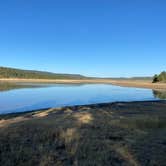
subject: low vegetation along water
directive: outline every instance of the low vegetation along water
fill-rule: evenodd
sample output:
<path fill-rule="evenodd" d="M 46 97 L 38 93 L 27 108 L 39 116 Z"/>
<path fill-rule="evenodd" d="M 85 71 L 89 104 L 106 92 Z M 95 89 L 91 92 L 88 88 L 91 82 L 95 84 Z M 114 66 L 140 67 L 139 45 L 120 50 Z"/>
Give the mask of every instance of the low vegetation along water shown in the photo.
<path fill-rule="evenodd" d="M 121 101 L 142 101 L 149 100 L 166 99 L 166 92 L 156 91 L 151 90 L 147 89 L 133 88 L 122 87 L 110 85 L 102 84 L 81 84 L 77 85 L 67 84 L 37 84 L 27 83 L 18 84 L 0 83 L 0 114 L 15 112 L 21 112 L 28 111 L 45 108 L 66 106 L 79 105 L 110 102 Z"/>

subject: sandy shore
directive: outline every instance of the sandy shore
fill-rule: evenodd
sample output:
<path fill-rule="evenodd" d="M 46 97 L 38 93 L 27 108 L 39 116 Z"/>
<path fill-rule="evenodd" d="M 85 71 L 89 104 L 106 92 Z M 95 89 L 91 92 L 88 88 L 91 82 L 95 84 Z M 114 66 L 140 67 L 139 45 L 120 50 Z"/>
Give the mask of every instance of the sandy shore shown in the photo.
<path fill-rule="evenodd" d="M 13 82 L 15 83 L 20 82 L 24 82 L 41 83 L 56 83 L 69 84 L 67 83 L 76 84 L 86 83 L 99 84 L 109 84 L 121 86 L 130 87 L 145 88 L 157 90 L 166 90 L 166 83 L 153 83 L 149 81 L 139 80 L 122 80 L 104 79 L 91 79 L 73 80 L 64 80 L 60 79 L 55 80 L 43 79 L 0 79 L 0 81 L 5 82 L 3 81 L 9 82 Z"/>
<path fill-rule="evenodd" d="M 140 80 L 142 81 L 138 80 L 137 81 L 133 80 L 133 81 L 128 80 L 130 81 L 126 80 L 128 81 L 124 80 L 111 80 L 111 84 L 120 86 L 129 87 L 145 88 L 149 89 L 158 90 L 166 90 L 166 83 L 153 83 L 149 81 L 144 81 Z"/>

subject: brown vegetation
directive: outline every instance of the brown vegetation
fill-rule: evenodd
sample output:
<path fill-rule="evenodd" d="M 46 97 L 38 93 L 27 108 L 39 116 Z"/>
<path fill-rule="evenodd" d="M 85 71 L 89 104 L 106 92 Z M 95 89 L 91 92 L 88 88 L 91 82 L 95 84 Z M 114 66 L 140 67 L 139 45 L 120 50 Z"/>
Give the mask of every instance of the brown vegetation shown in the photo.
<path fill-rule="evenodd" d="M 54 165 L 59 166 L 64 165 L 68 166 L 73 165 L 83 166 L 94 165 L 98 166 L 105 165 L 125 165 L 129 166 L 146 165 L 152 166 L 157 165 L 163 166 L 166 162 L 166 158 L 165 154 L 166 150 L 166 101 L 158 101 L 154 102 L 140 102 L 100 104 L 85 106 L 80 106 L 51 109 L 42 111 L 18 114 L 1 115 L 0 118 L 1 125 L 0 130 L 0 165 L 7 166 L 31 165 L 50 166 Z"/>

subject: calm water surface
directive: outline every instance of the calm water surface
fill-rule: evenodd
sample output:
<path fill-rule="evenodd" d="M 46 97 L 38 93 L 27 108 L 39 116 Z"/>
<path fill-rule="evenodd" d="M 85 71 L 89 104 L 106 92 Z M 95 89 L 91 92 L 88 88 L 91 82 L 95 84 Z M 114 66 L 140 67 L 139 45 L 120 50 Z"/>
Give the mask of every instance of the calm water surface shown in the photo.
<path fill-rule="evenodd" d="M 74 85 L 68 84 L 70 85 L 56 84 L 22 84 L 20 85 L 10 86 L 0 87 L 0 114 L 6 113 L 17 112 L 30 111 L 32 110 L 53 107 L 67 106 L 78 105 L 109 102 L 122 101 L 136 101 L 166 99 L 166 93 L 164 93 L 147 89 L 133 88 L 122 87 L 110 85 L 102 84 L 94 84 Z"/>

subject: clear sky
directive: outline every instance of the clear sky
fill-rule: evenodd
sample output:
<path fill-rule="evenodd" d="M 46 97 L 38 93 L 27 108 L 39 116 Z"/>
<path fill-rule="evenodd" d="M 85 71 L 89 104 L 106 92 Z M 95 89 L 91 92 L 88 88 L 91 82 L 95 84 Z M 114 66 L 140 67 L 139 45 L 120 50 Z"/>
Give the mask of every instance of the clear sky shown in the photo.
<path fill-rule="evenodd" d="M 166 69 L 166 0 L 0 0 L 0 66 L 4 66 L 27 69 L 45 70 L 60 73 L 78 73 L 90 76 L 114 77 L 127 76 L 147 76 L 152 75 Z"/>

